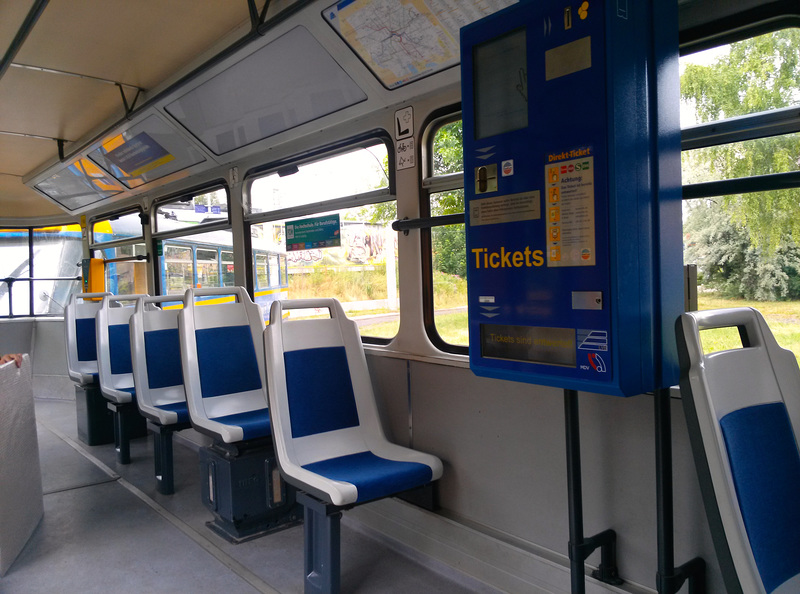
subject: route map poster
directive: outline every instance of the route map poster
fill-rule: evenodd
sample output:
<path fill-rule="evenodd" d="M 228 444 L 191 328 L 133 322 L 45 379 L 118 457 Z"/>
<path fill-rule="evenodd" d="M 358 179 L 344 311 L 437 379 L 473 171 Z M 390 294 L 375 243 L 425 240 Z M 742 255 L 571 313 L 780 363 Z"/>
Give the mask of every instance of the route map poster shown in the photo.
<path fill-rule="evenodd" d="M 325 10 L 322 15 L 387 88 L 391 89 L 455 65 L 459 63 L 459 34 L 460 28 L 517 2 L 517 0 L 341 0 Z"/>

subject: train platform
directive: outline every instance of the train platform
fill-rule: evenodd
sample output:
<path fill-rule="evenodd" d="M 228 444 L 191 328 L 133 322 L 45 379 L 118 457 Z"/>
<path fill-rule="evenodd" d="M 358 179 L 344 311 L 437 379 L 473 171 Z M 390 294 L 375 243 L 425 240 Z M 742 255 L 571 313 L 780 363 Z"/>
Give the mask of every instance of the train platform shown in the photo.
<path fill-rule="evenodd" d="M 213 516 L 201 503 L 197 434 L 175 436 L 175 494 L 158 494 L 153 475 L 153 436 L 131 440 L 131 465 L 118 465 L 113 444 L 88 447 L 78 439 L 74 400 L 35 399 L 44 496 L 44 518 L 0 584 L 3 594 L 123 592 L 139 593 L 152 592 L 299 593 L 303 591 L 303 527 L 297 526 L 239 544 L 229 543 L 205 525 Z M 345 514 L 342 521 L 342 593 L 492 593 L 498 591 L 381 535 Z"/>

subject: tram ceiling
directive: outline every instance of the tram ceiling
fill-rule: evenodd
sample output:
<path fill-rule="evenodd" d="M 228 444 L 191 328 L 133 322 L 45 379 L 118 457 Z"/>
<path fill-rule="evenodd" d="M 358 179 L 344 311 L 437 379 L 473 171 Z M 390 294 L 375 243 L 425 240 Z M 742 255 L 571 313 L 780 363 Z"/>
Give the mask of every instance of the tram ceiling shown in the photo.
<path fill-rule="evenodd" d="M 63 211 L 23 184 L 23 176 L 59 158 L 60 149 L 68 151 L 75 143 L 125 117 L 127 111 L 250 31 L 252 17 L 257 25 L 269 4 L 270 15 L 295 1 L 265 0 L 209 1 L 183 0 L 130 2 L 125 0 L 12 0 L 0 3 L 0 198 L 0 218 L 64 216 Z"/>
<path fill-rule="evenodd" d="M 124 0 L 11 0 L 0 5 L 0 219 L 59 219 L 74 218 L 31 188 L 30 178 L 40 171 L 65 163 L 88 141 L 116 129 L 138 107 L 181 82 L 198 67 L 213 64 L 213 58 L 251 39 L 289 8 L 299 8 L 312 0 L 247 0 L 225 1 L 199 0 L 143 0 L 135 3 Z M 797 0 L 731 0 L 725 4 L 712 0 L 678 0 L 681 18 L 681 42 L 685 48 L 715 37 L 714 17 L 720 10 L 728 28 L 740 18 L 743 25 L 773 14 L 784 14 Z M 328 3 L 318 0 L 314 3 L 325 9 Z"/>

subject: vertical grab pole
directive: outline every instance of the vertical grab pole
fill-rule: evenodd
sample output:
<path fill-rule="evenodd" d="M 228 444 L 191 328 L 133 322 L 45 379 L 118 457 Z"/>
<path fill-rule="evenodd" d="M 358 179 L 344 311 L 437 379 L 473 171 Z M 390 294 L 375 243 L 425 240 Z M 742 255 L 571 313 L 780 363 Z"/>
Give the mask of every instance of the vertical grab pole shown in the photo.
<path fill-rule="evenodd" d="M 659 593 L 665 594 L 661 587 L 663 577 L 671 573 L 674 565 L 673 506 L 672 469 L 671 428 L 671 414 L 668 390 L 658 389 L 654 393 L 655 403 L 655 419 L 656 441 L 655 447 L 656 461 L 657 515 L 658 561 L 658 577 Z"/>
<path fill-rule="evenodd" d="M 656 390 L 654 396 L 655 404 L 657 516 L 658 563 L 657 588 L 659 594 L 675 594 L 682 586 L 685 581 L 689 582 L 689 594 L 705 594 L 705 561 L 698 557 L 677 568 L 674 564 L 673 482 L 672 477 L 672 447 L 670 397 L 670 388 Z"/>
<path fill-rule="evenodd" d="M 584 557 L 578 550 L 584 540 L 583 527 L 581 466 L 580 453 L 579 403 L 577 391 L 564 389 L 565 409 L 566 441 L 569 526 L 569 552 L 572 594 L 581 594 L 585 593 Z"/>
<path fill-rule="evenodd" d="M 583 526 L 582 492 L 580 445 L 579 410 L 578 394 L 576 390 L 564 389 L 566 437 L 569 520 L 570 537 L 568 546 L 570 565 L 572 594 L 585 594 L 585 578 L 584 563 L 590 554 L 598 548 L 601 548 L 601 561 L 598 569 L 592 572 L 592 577 L 602 582 L 614 585 L 621 584 L 616 563 L 616 534 L 614 530 L 608 529 L 589 538 L 584 537 Z"/>

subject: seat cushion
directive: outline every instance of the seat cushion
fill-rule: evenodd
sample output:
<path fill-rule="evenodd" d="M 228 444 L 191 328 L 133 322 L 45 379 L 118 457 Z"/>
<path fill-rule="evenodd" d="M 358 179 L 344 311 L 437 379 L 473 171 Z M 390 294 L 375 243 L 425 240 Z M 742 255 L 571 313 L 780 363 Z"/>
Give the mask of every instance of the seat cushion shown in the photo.
<path fill-rule="evenodd" d="M 426 484 L 432 480 L 432 473 L 429 466 L 415 462 L 395 461 L 382 458 L 368 451 L 320 461 L 303 466 L 304 469 L 327 478 L 352 484 L 357 488 L 358 494 L 356 502 L 363 502 L 387 496 Z"/>
<path fill-rule="evenodd" d="M 268 409 L 264 408 L 246 412 L 233 414 L 214 418 L 213 421 L 224 424 L 234 426 L 240 426 L 243 430 L 243 439 L 247 440 L 256 438 L 267 437 L 271 435 L 271 428 Z"/>
<path fill-rule="evenodd" d="M 178 416 L 177 423 L 182 423 L 189 422 L 190 419 L 187 404 L 184 400 L 183 402 L 177 402 L 156 406 L 156 408 L 166 411 L 177 413 Z"/>

